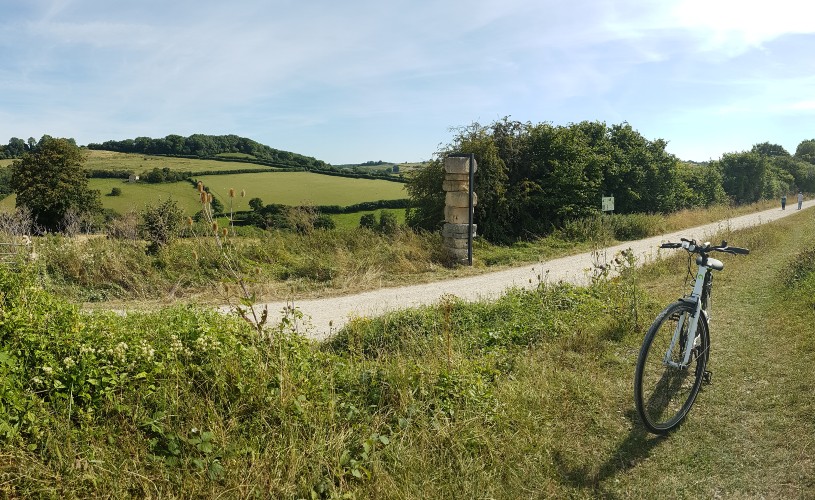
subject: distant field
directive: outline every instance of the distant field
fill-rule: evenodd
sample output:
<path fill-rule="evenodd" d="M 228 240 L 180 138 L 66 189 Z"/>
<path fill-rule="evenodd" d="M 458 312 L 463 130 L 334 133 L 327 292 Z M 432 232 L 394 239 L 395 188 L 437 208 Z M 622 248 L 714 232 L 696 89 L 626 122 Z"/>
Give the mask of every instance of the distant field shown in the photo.
<path fill-rule="evenodd" d="M 11 165 L 11 163 L 15 160 L 11 159 L 0 159 L 0 168 L 3 168 Z"/>
<path fill-rule="evenodd" d="M 305 172 L 266 172 L 201 176 L 200 178 L 216 197 L 229 209 L 229 188 L 235 189 L 234 210 L 249 210 L 248 200 L 257 197 L 267 204 L 273 203 L 289 205 L 313 204 L 346 206 L 363 202 L 407 198 L 403 184 L 381 180 L 348 178 Z M 181 208 L 190 216 L 199 210 L 197 193 L 189 182 L 150 184 L 142 182 L 129 183 L 121 179 L 89 179 L 89 188 L 101 191 L 102 206 L 122 214 L 132 209 L 141 210 L 147 205 L 169 198 L 176 200 Z M 156 167 L 197 172 L 256 168 L 260 170 L 268 167 L 244 163 L 220 162 L 213 160 L 187 159 L 90 150 L 85 165 L 87 169 L 131 170 L 141 174 Z M 0 202 L 0 209 L 14 209 L 16 197 L 11 195 Z M 106 196 L 115 186 L 122 190 L 121 197 Z M 0 166 L 10 165 L 13 160 L 0 160 Z M 398 210 L 397 217 L 404 218 L 404 210 Z M 246 196 L 241 198 L 239 193 L 246 190 Z M 352 225 L 358 225 L 358 215 Z"/>
<path fill-rule="evenodd" d="M 239 162 L 224 162 L 213 160 L 193 159 L 143 155 L 94 150 L 87 150 L 87 159 L 84 165 L 87 170 L 103 169 L 112 170 L 131 170 L 138 174 L 150 171 L 156 168 L 168 168 L 172 170 L 200 172 L 207 171 L 240 170 L 250 169 L 269 170 L 268 166 Z"/>
<path fill-rule="evenodd" d="M 159 184 L 135 183 L 131 184 L 118 179 L 90 179 L 89 185 L 91 189 L 99 190 L 101 194 L 100 198 L 104 209 L 112 209 L 121 214 L 125 213 L 132 209 L 139 210 L 150 204 L 156 204 L 168 198 L 176 200 L 179 206 L 187 215 L 192 216 L 200 209 L 197 193 L 191 184 L 186 182 Z M 14 210 L 16 201 L 16 194 L 11 194 L 0 201 L 0 211 Z M 122 192 L 121 196 L 104 196 L 110 193 L 113 187 L 119 187 Z"/>
<path fill-rule="evenodd" d="M 125 213 L 132 209 L 139 210 L 150 204 L 156 204 L 168 198 L 174 199 L 187 215 L 192 215 L 200 210 L 198 194 L 192 185 L 188 182 L 164 183 L 159 184 L 137 183 L 129 183 L 119 179 L 89 179 L 89 188 L 100 191 L 102 204 L 104 208 L 112 209 L 119 213 Z M 113 187 L 119 187 L 123 193 L 119 196 L 105 196 L 111 192 Z"/>
<path fill-rule="evenodd" d="M 346 206 L 367 201 L 399 199 L 408 197 L 403 184 L 380 180 L 346 178 L 305 172 L 268 172 L 258 173 L 206 176 L 198 178 L 229 208 L 229 188 L 235 189 L 234 210 L 249 210 L 249 199 L 259 198 L 266 204 L 301 205 L 305 204 Z M 243 199 L 239 195 L 242 190 L 246 190 L 246 195 Z"/>

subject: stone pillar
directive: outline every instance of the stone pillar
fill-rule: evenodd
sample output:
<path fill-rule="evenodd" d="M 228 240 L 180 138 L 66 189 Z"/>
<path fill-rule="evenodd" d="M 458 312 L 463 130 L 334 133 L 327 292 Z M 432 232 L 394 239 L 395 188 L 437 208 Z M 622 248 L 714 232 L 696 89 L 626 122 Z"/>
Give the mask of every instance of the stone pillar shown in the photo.
<path fill-rule="evenodd" d="M 449 254 L 457 263 L 468 264 L 469 195 L 469 157 L 447 157 L 444 162 L 445 176 L 443 183 L 443 189 L 446 193 L 444 214 L 445 220 L 442 233 L 444 240 L 444 244 Z M 477 204 L 477 198 L 473 192 L 473 207 Z M 475 237 L 476 228 L 474 224 L 472 237 Z M 476 166 L 474 163 L 473 169 L 474 173 Z"/>

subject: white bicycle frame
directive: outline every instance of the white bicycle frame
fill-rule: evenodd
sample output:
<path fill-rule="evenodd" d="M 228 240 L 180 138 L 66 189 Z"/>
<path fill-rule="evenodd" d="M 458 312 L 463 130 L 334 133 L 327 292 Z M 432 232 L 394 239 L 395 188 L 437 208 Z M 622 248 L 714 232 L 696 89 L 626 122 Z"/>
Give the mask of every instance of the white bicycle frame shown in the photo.
<path fill-rule="evenodd" d="M 679 319 L 671 342 L 665 355 L 664 362 L 665 364 L 674 368 L 684 369 L 688 366 L 691 354 L 695 345 L 697 337 L 696 333 L 699 322 L 700 316 L 704 314 L 707 320 L 707 312 L 702 310 L 702 295 L 704 291 L 705 279 L 711 266 L 705 265 L 705 262 L 710 261 L 719 262 L 709 257 L 706 261 L 700 262 L 697 261 L 698 268 L 695 283 L 692 291 L 690 297 L 683 300 L 695 303 L 695 309 L 693 315 L 690 317 L 692 322 L 688 327 L 687 339 L 681 363 L 672 361 L 672 356 L 674 349 L 679 341 L 684 322 L 688 316 L 684 314 Z M 690 244 L 683 242 L 683 248 L 688 249 Z"/>

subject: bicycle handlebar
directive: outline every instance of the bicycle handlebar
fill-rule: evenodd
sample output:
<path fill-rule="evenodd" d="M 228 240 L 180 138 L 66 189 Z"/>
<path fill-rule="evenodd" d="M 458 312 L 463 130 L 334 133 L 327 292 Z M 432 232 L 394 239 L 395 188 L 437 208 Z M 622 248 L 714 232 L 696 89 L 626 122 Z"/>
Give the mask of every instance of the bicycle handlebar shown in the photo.
<path fill-rule="evenodd" d="M 681 238 L 681 243 L 673 242 L 666 242 L 661 244 L 659 248 L 683 248 L 692 253 L 705 254 L 709 252 L 715 251 L 732 254 L 738 254 L 745 255 L 750 253 L 749 249 L 737 247 L 728 246 L 726 241 L 722 241 L 722 245 L 712 245 L 708 242 L 700 244 L 695 241 L 696 240 Z"/>

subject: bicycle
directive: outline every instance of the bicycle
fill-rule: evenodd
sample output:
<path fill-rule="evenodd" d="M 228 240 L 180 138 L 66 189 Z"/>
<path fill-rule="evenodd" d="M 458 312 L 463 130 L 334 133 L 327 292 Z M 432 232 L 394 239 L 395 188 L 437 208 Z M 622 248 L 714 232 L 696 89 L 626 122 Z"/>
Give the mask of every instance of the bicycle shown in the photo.
<path fill-rule="evenodd" d="M 713 271 L 722 271 L 725 266 L 722 262 L 708 255 L 714 251 L 732 254 L 750 254 L 748 249 L 728 246 L 726 240 L 720 245 L 712 246 L 708 243 L 699 244 L 694 240 L 682 238 L 680 243 L 662 243 L 659 248 L 684 248 L 688 253 L 688 274 L 692 277 L 690 260 L 692 255 L 697 254 L 695 262 L 698 267 L 693 288 L 689 296 L 683 297 L 667 306 L 656 318 L 646 333 L 637 361 L 634 379 L 634 397 L 637 410 L 644 425 L 651 433 L 666 434 L 679 425 L 684 419 L 694 403 L 703 382 L 710 383 L 712 374 L 706 369 L 708 361 L 710 344 L 709 317 Z"/>

